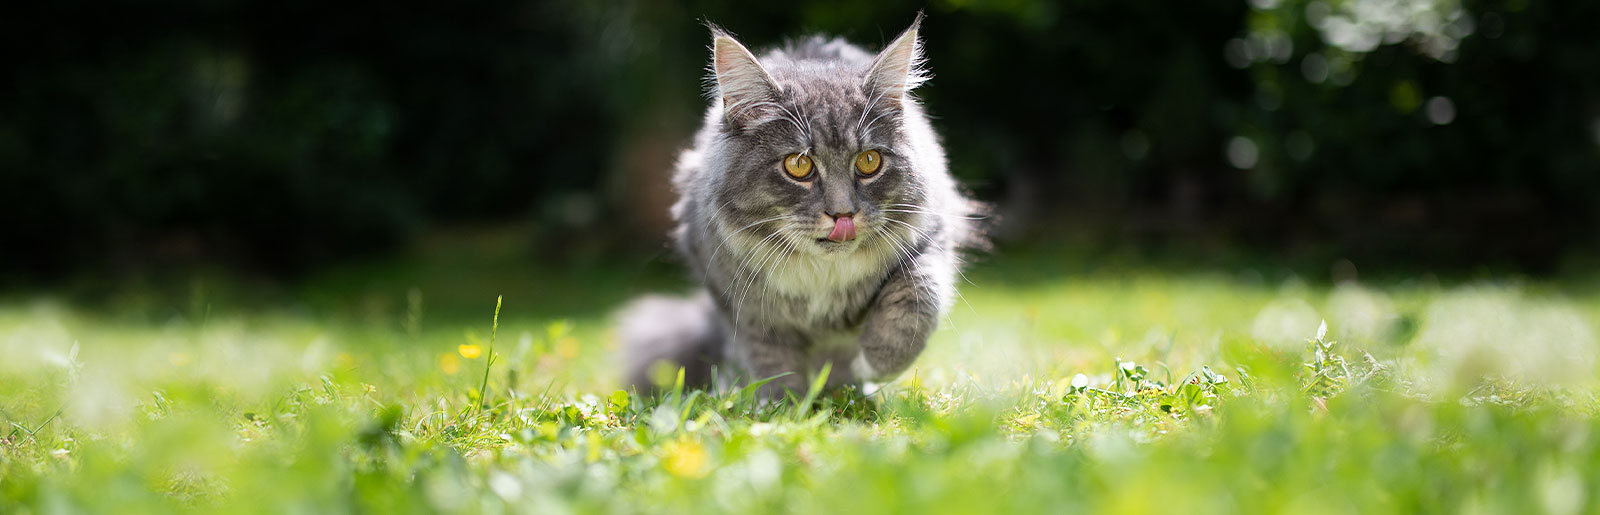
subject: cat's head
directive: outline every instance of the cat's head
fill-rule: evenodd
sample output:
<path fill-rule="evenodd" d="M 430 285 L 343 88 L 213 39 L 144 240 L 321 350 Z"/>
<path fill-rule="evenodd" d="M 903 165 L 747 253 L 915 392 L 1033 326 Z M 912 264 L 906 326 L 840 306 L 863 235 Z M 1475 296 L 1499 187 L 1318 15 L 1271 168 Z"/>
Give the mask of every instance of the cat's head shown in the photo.
<path fill-rule="evenodd" d="M 710 115 L 720 124 L 715 156 L 724 172 L 713 199 L 720 219 L 744 233 L 802 253 L 824 256 L 848 255 L 866 249 L 891 250 L 910 246 L 926 208 L 924 178 L 933 162 L 942 167 L 942 158 L 924 117 L 909 93 L 926 77 L 920 66 L 919 15 L 916 22 L 875 56 L 840 41 L 811 40 L 792 44 L 760 60 L 731 36 L 713 28 L 713 99 L 721 107 Z"/>

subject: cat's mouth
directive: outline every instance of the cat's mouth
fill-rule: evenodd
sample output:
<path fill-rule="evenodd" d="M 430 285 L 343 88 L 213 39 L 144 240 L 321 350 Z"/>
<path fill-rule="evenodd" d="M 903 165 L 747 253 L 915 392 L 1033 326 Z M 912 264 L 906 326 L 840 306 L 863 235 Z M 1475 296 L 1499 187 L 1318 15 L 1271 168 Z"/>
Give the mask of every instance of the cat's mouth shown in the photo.
<path fill-rule="evenodd" d="M 850 239 L 839 238 L 837 234 L 831 233 L 827 236 L 814 238 L 815 242 L 819 245 L 830 248 L 841 248 L 857 244 L 861 239 L 859 235 L 852 234 Z"/>
<path fill-rule="evenodd" d="M 815 256 L 826 259 L 833 259 L 853 255 L 860 248 L 859 244 L 859 240 L 843 241 L 833 241 L 826 238 L 820 238 L 816 240 L 813 252 Z"/>
<path fill-rule="evenodd" d="M 856 236 L 847 240 L 825 237 L 820 237 L 814 238 L 815 244 L 824 251 L 830 253 L 844 252 L 858 247 L 861 243 L 862 239 L 861 235 Z"/>

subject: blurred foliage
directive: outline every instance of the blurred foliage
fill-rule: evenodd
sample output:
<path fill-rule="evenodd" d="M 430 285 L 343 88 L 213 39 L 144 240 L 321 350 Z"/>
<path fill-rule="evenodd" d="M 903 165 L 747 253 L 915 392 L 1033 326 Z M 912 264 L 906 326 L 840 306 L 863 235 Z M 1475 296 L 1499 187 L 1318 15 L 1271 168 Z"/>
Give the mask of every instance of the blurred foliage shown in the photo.
<path fill-rule="evenodd" d="M 1231 130 L 1261 148 L 1258 165 L 1248 171 L 1250 195 L 1266 201 L 1268 215 L 1307 217 L 1355 253 L 1450 261 L 1489 255 L 1539 265 L 1575 241 L 1593 242 L 1600 216 L 1593 201 L 1600 190 L 1600 74 L 1583 62 L 1600 50 L 1600 39 L 1581 27 L 1600 20 L 1600 5 L 1515 0 L 1396 2 L 1360 0 L 1337 2 L 1287 0 L 1251 14 L 1242 42 L 1255 87 L 1254 107 L 1239 112 Z"/>
<path fill-rule="evenodd" d="M 544 191 L 589 189 L 618 114 L 607 110 L 598 63 L 562 5 L 499 1 L 456 7 L 393 4 L 382 7 L 316 2 L 70 2 L 30 7 L 36 11 L 6 18 L 3 38 L 18 52 L 8 66 L 10 86 L 0 91 L 0 166 L 5 173 L 0 202 L 20 223 L 6 223 L 4 239 L 24 252 L 6 252 L 4 264 L 43 267 L 124 259 L 223 257 L 249 264 L 294 266 L 354 252 L 391 246 L 422 222 L 500 215 L 523 210 Z"/>
<path fill-rule="evenodd" d="M 427 223 L 527 218 L 541 247 L 570 255 L 572 247 L 653 247 L 660 237 L 666 170 L 699 121 L 707 20 L 729 28 L 757 48 L 808 32 L 839 34 L 871 48 L 903 29 L 918 8 L 929 12 L 924 35 L 934 80 L 920 92 L 943 133 L 957 176 L 1001 209 L 1001 237 L 1033 241 L 1082 232 L 1095 242 L 1142 247 L 1174 244 L 1204 249 L 1235 245 L 1353 258 L 1465 264 L 1503 260 L 1539 267 L 1594 241 L 1600 214 L 1592 201 L 1600 188 L 1600 71 L 1590 64 L 1600 45 L 1588 29 L 1600 21 L 1600 6 L 1588 2 L 1319 0 L 1164 2 L 1007 0 L 1003 1 L 734 3 L 613 0 L 530 2 L 492 1 L 450 6 L 404 2 L 381 7 L 310 2 L 59 2 L 25 7 L 0 22 L 0 40 L 13 50 L 0 98 L 0 202 L 13 221 L 0 229 L 0 267 L 28 274 L 82 267 L 210 260 L 292 269 L 359 252 L 390 248 Z"/>

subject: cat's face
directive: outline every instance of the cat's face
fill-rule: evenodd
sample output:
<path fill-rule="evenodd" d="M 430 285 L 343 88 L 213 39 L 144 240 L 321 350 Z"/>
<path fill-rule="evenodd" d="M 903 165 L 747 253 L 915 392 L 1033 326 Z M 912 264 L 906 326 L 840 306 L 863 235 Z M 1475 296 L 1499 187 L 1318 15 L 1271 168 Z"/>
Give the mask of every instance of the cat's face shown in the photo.
<path fill-rule="evenodd" d="M 915 25 L 875 58 L 842 52 L 838 55 L 796 59 L 780 54 L 763 66 L 731 37 L 717 37 L 714 62 L 723 107 L 718 155 L 725 172 L 715 196 L 719 215 L 741 239 L 758 238 L 788 250 L 819 256 L 848 256 L 867 249 L 891 252 L 909 247 L 924 198 L 918 182 L 916 150 L 904 133 L 903 122 L 912 106 L 906 94 L 920 77 L 913 65 L 917 56 Z"/>
<path fill-rule="evenodd" d="M 791 86 L 790 93 L 776 101 L 789 114 L 748 126 L 725 126 L 723 147 L 727 173 L 720 194 L 727 218 L 747 224 L 762 222 L 750 232 L 764 236 L 772 231 L 798 251 L 822 254 L 843 254 L 867 246 L 896 243 L 873 240 L 905 236 L 890 230 L 901 226 L 922 203 L 916 187 L 911 148 L 900 134 L 898 108 L 874 104 L 861 90 L 835 89 L 839 84 L 795 80 L 790 85 L 810 82 L 811 89 Z M 813 94 L 819 87 L 826 95 Z"/>

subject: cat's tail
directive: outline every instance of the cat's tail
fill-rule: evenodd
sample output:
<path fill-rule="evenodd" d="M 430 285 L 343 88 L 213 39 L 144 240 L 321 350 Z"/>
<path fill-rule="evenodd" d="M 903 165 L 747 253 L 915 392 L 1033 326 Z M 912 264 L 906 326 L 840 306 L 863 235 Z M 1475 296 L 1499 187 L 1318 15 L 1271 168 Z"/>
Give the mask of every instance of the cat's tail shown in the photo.
<path fill-rule="evenodd" d="M 679 368 L 683 369 L 685 386 L 693 388 L 709 387 L 714 379 L 714 369 L 722 360 L 722 330 L 715 306 L 709 294 L 703 291 L 687 298 L 651 295 L 634 300 L 621 310 L 618 317 L 621 346 L 620 356 L 624 369 L 624 380 L 642 392 L 672 386 Z"/>

